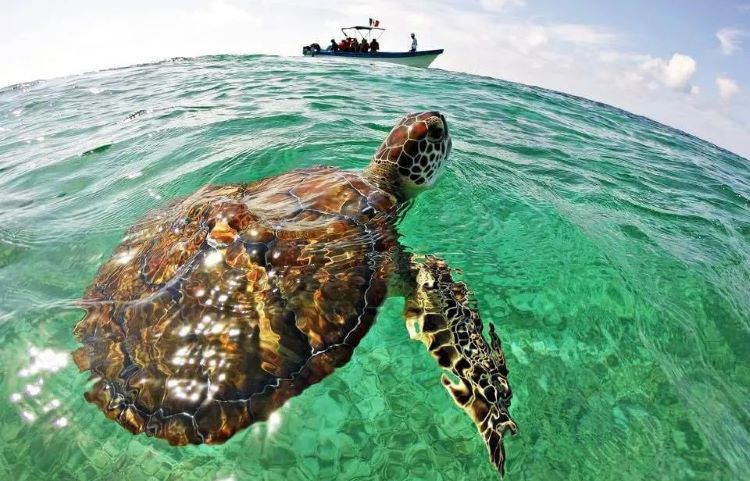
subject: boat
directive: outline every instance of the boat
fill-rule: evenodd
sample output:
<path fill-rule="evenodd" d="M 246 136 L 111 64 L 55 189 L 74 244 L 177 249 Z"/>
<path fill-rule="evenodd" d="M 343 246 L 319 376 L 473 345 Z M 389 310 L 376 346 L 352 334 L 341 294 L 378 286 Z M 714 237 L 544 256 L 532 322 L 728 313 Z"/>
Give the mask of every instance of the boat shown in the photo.
<path fill-rule="evenodd" d="M 440 49 L 411 52 L 389 52 L 385 51 L 367 52 L 336 51 L 321 49 L 320 44 L 314 43 L 303 47 L 303 55 L 311 57 L 336 58 L 376 61 L 380 61 L 416 67 L 427 68 L 445 49 Z M 355 35 L 361 38 L 357 41 L 367 40 L 369 44 L 383 35 L 386 29 L 376 26 L 358 26 L 340 28 L 345 37 L 356 38 Z"/>

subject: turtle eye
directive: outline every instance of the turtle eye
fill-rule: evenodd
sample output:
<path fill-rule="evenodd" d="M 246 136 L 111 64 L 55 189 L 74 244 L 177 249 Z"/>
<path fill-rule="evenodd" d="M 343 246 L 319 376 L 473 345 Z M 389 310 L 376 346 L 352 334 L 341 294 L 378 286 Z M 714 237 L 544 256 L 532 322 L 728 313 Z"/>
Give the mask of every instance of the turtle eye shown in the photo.
<path fill-rule="evenodd" d="M 428 128 L 428 134 L 427 136 L 429 141 L 436 142 L 443 140 L 445 133 L 442 123 L 435 122 L 430 124 Z"/>

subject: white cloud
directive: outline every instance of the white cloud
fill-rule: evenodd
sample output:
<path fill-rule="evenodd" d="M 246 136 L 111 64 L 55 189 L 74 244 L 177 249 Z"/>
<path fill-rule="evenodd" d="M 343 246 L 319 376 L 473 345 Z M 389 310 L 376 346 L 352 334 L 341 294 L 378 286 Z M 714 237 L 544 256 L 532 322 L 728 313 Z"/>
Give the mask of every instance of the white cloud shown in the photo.
<path fill-rule="evenodd" d="M 665 86 L 671 89 L 682 91 L 688 91 L 692 90 L 690 82 L 697 68 L 697 63 L 692 57 L 683 54 L 675 53 L 668 61 L 660 58 L 649 58 L 641 64 L 641 69 L 646 72 L 652 75 Z"/>
<path fill-rule="evenodd" d="M 583 47 L 605 46 L 616 42 L 618 38 L 616 34 L 596 27 L 578 24 L 556 24 L 550 25 L 527 23 L 520 24 L 508 24 L 494 25 L 491 30 L 496 33 L 485 34 L 493 41 L 493 45 L 506 44 L 520 52 L 526 54 L 544 47 L 557 48 L 564 44 Z"/>
<path fill-rule="evenodd" d="M 529 26 L 520 26 L 515 28 L 507 29 L 507 41 L 520 52 L 527 53 L 533 50 L 548 44 L 550 40 L 544 27 L 531 25 Z"/>
<path fill-rule="evenodd" d="M 688 86 L 691 79 L 696 70 L 696 61 L 691 57 L 686 55 L 675 53 L 666 65 L 663 72 L 663 82 L 667 87 L 680 90 L 684 89 Z"/>
<path fill-rule="evenodd" d="M 741 91 L 739 85 L 733 80 L 727 77 L 719 75 L 716 79 L 716 83 L 719 93 L 721 100 L 725 103 L 729 103 L 731 99 Z"/>
<path fill-rule="evenodd" d="M 741 49 L 741 41 L 742 37 L 746 36 L 747 32 L 743 30 L 734 28 L 723 28 L 716 32 L 716 36 L 720 43 L 721 50 L 724 55 L 731 55 Z"/>
<path fill-rule="evenodd" d="M 480 0 L 480 5 L 485 9 L 491 11 L 499 11 L 509 6 L 513 6 L 520 7 L 525 5 L 525 0 Z"/>
<path fill-rule="evenodd" d="M 603 46 L 612 44 L 618 42 L 618 35 L 612 32 L 599 28 L 587 25 L 579 24 L 561 24 L 547 27 L 552 38 L 571 43 L 580 45 Z"/>

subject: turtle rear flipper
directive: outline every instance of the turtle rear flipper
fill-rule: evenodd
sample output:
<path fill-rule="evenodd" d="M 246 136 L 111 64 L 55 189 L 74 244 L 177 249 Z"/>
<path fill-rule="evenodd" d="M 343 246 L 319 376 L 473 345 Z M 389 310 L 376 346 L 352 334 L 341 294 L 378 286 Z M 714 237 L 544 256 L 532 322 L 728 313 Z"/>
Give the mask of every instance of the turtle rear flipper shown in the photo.
<path fill-rule="evenodd" d="M 453 281 L 450 268 L 444 261 L 429 256 L 421 263 L 413 263 L 412 270 L 415 286 L 406 301 L 405 316 L 410 336 L 423 342 L 444 370 L 442 382 L 457 404 L 463 408 L 473 420 L 484 440 L 492 462 L 500 474 L 504 475 L 504 459 L 503 434 L 508 430 L 515 434 L 517 428 L 508 411 L 511 400 L 511 391 L 507 378 L 508 373 L 500 341 L 491 323 L 489 332 L 490 342 L 486 341 L 482 334 L 483 326 L 477 310 L 469 300 L 469 293 L 464 283 Z"/>

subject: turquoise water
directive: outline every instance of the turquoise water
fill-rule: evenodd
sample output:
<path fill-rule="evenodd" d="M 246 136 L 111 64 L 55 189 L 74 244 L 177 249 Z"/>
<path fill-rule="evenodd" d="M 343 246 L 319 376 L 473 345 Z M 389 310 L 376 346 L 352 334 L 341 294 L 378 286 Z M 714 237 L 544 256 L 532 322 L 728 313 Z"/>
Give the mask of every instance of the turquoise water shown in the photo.
<path fill-rule="evenodd" d="M 127 433 L 82 399 L 87 383 L 67 354 L 77 347 L 71 329 L 83 315 L 76 302 L 128 227 L 145 212 L 209 183 L 243 182 L 321 163 L 361 169 L 401 113 L 437 108 L 448 116 L 455 146 L 444 178 L 418 199 L 400 227 L 406 244 L 416 251 L 437 254 L 459 268 L 476 295 L 484 319 L 496 322 L 505 347 L 514 395 L 511 411 L 521 430 L 507 441 L 506 480 L 750 479 L 750 162 L 676 130 L 601 104 L 517 84 L 442 71 L 307 59 L 220 56 L 175 60 L 0 89 L 0 478 L 17 480 L 78 479 L 238 480 L 365 479 L 408 480 L 496 479 L 484 447 L 471 422 L 453 403 L 439 382 L 439 370 L 421 344 L 410 341 L 401 318 L 402 299 L 390 299 L 349 364 L 282 407 L 280 422 L 258 424 L 219 446 L 168 447 L 165 442 Z"/>

